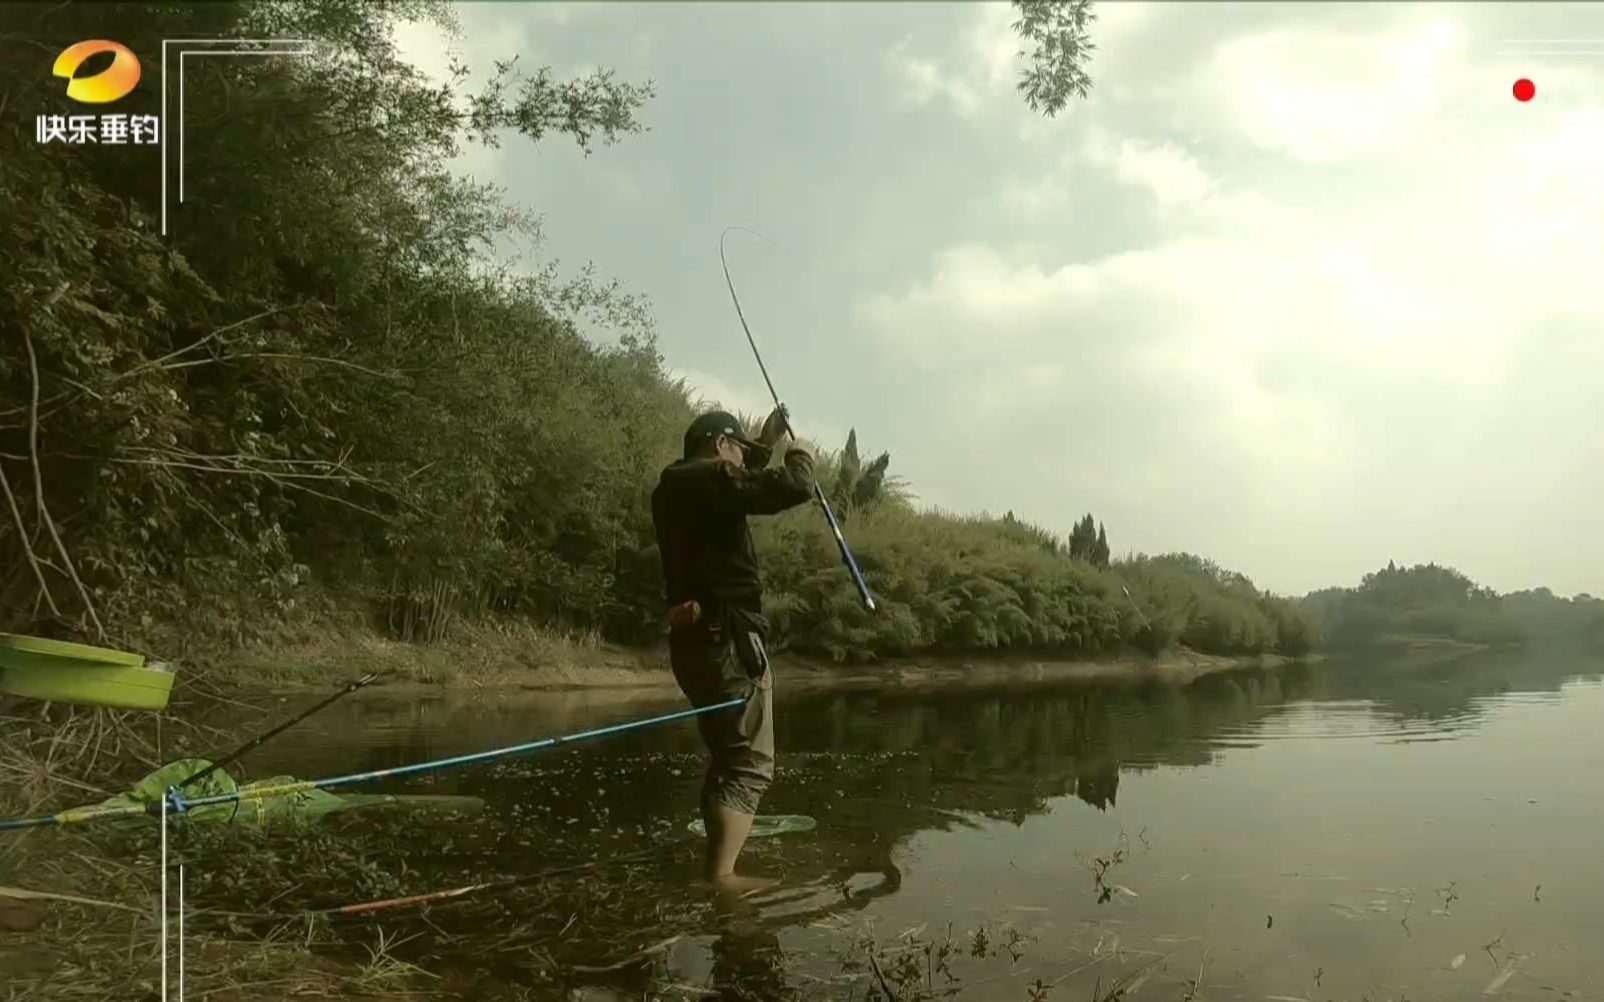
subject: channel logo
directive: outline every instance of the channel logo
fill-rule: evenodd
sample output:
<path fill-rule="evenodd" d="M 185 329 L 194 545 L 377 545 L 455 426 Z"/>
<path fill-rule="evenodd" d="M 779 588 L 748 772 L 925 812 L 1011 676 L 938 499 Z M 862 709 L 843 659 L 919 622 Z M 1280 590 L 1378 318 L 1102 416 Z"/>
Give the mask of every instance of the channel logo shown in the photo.
<path fill-rule="evenodd" d="M 75 44 L 62 51 L 56 58 L 52 71 L 53 75 L 67 79 L 66 95 L 72 100 L 87 104 L 103 104 L 116 101 L 130 93 L 138 83 L 141 73 L 140 62 L 132 51 L 122 44 L 108 40 L 86 40 Z M 90 57 L 107 52 L 115 54 L 112 63 L 102 72 L 81 78 L 73 76 L 79 67 Z"/>

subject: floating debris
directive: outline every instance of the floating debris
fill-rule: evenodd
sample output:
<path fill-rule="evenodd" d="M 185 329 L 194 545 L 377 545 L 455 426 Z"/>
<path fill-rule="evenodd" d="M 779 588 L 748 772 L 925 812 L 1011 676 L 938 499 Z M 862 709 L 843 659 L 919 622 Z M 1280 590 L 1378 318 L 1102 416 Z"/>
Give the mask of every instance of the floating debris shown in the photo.
<path fill-rule="evenodd" d="M 1362 910 L 1354 906 L 1344 902 L 1329 902 L 1330 906 L 1344 917 L 1353 920 L 1361 919 L 1365 917 L 1366 913 Z"/>
<path fill-rule="evenodd" d="M 1123 993 L 1120 997 L 1135 995 L 1140 988 L 1149 980 L 1158 969 L 1155 961 L 1146 965 L 1135 978 L 1123 986 Z"/>
<path fill-rule="evenodd" d="M 1487 995 L 1495 994 L 1518 972 L 1518 965 L 1515 958 L 1510 958 L 1505 960 L 1493 978 L 1483 990 L 1482 994 Z"/>

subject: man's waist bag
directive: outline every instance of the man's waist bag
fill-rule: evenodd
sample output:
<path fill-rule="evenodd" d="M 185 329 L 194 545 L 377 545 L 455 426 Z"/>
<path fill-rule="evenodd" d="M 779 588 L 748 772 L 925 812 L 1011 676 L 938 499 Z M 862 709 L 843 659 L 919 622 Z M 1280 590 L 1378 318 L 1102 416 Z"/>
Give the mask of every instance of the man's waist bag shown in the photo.
<path fill-rule="evenodd" d="M 669 608 L 667 619 L 672 628 L 691 629 L 699 627 L 705 631 L 707 641 L 717 648 L 729 644 L 749 679 L 756 680 L 762 677 L 770 666 L 765 642 L 770 626 L 766 618 L 759 613 L 732 606 L 723 606 L 716 615 L 707 616 L 699 602 L 688 601 Z"/>
<path fill-rule="evenodd" d="M 770 667 L 765 641 L 770 627 L 768 620 L 759 613 L 735 607 L 725 606 L 722 615 L 708 625 L 715 641 L 730 644 L 737 659 L 748 678 L 755 681 L 763 677 Z"/>

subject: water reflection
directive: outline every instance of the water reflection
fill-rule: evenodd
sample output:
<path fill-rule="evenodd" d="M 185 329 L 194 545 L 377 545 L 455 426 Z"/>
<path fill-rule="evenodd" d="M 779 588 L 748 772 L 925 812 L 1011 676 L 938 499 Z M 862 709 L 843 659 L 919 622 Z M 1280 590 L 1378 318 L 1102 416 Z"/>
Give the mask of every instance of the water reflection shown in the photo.
<path fill-rule="evenodd" d="M 1543 867 L 1586 856 L 1579 833 L 1598 820 L 1579 789 L 1568 802 L 1531 741 L 1499 738 L 1497 771 L 1482 752 L 1468 766 L 1451 744 L 1518 721 L 1519 708 L 1559 702 L 1571 684 L 1598 679 L 1599 668 L 1558 660 L 1484 658 L 1412 670 L 1388 665 L 1326 664 L 1207 677 L 1185 689 L 1080 685 L 785 694 L 778 720 L 782 770 L 765 810 L 818 817 L 814 834 L 753 843 L 753 866 L 785 879 L 780 897 L 720 911 L 687 895 L 692 854 L 630 869 L 613 883 L 577 890 L 551 882 L 497 904 L 529 929 L 542 957 L 475 983 L 548 984 L 576 965 L 603 966 L 676 935 L 685 938 L 640 962 L 580 979 L 639 999 L 654 981 L 701 985 L 712 999 L 788 999 L 820 983 L 799 978 L 785 952 L 809 949 L 813 931 L 877 917 L 881 923 L 967 921 L 1011 909 L 1067 957 L 1054 978 L 1074 969 L 1067 952 L 1106 938 L 1109 919 L 1125 921 L 1123 948 L 1204 950 L 1203 934 L 1224 929 L 1235 940 L 1208 944 L 1215 957 L 1234 949 L 1231 989 L 1301 997 L 1317 965 L 1330 998 L 1366 992 L 1371 975 L 1405 984 L 1499 933 L 1430 916 L 1434 882 L 1473 886 L 1489 902 L 1564 883 Z M 428 780 L 432 790 L 483 796 L 491 807 L 420 879 L 526 873 L 685 838 L 701 764 L 693 728 L 668 728 Z M 486 748 L 654 713 L 673 701 L 596 706 L 577 696 L 522 696 L 517 699 L 341 707 L 256 761 L 257 771 L 321 775 Z M 1077 855 L 1108 847 L 1119 833 L 1153 832 L 1158 851 L 1136 850 L 1124 876 L 1143 896 L 1099 906 Z M 1587 906 L 1554 890 L 1530 935 L 1562 928 Z M 1421 902 L 1405 937 L 1395 902 L 1367 889 L 1420 882 Z M 480 910 L 432 913 L 428 926 L 464 937 L 492 921 Z M 1459 903 L 1456 913 L 1491 926 L 1509 926 L 1510 917 Z M 1522 825 L 1495 831 L 1515 805 L 1532 812 Z M 619 919 L 585 934 L 585 909 Z M 1579 769 L 1591 747 L 1570 737 Z M 1353 970 L 1334 970 L 1329 956 L 1349 959 Z"/>
<path fill-rule="evenodd" d="M 725 1002 L 740 1002 L 789 998 L 794 993 L 786 975 L 786 963 L 778 933 L 764 923 L 760 909 L 748 901 L 730 907 L 720 908 L 718 918 L 719 932 L 711 947 L 712 967 L 710 981 L 712 992 L 705 998 L 715 998 Z"/>

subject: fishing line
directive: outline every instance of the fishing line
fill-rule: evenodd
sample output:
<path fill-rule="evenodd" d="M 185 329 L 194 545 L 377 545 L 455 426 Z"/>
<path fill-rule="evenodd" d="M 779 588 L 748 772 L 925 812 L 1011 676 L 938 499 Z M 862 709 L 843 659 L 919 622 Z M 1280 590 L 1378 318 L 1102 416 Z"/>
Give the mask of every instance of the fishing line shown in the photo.
<path fill-rule="evenodd" d="M 724 275 L 739 320 L 775 405 L 781 412 L 781 418 L 786 431 L 793 439 L 797 438 L 788 413 L 784 409 L 745 317 L 729 270 L 725 248 L 725 242 L 730 232 L 738 231 L 753 234 L 773 245 L 774 241 L 755 231 L 742 227 L 729 227 L 724 230 L 720 239 L 720 257 Z M 837 519 L 826 498 L 822 488 L 815 479 L 813 483 L 813 493 L 825 516 L 835 540 L 842 560 L 849 572 L 865 608 L 871 612 L 877 609 L 876 603 L 842 533 Z"/>
<path fill-rule="evenodd" d="M 0 831 L 68 825 L 106 819 L 142 816 L 162 817 L 169 813 L 179 815 L 191 809 L 302 793 L 312 790 L 322 790 L 482 763 L 586 740 L 636 730 L 742 706 L 747 698 L 739 697 L 704 706 L 506 747 L 407 765 L 315 780 L 308 780 L 196 798 L 185 798 L 177 786 L 169 787 L 165 796 L 147 804 L 76 808 L 53 815 L 0 820 Z"/>
<path fill-rule="evenodd" d="M 729 272 L 725 250 L 725 239 L 730 232 L 743 232 L 758 237 L 773 246 L 778 247 L 777 243 L 763 234 L 745 227 L 729 227 L 721 234 L 720 245 L 721 264 L 737 315 L 753 352 L 767 387 L 776 406 L 780 406 L 780 400 L 745 318 Z M 785 422 L 787 432 L 795 437 L 787 415 L 781 417 Z"/>
<path fill-rule="evenodd" d="M 1131 595 L 1127 587 L 1122 585 L 1121 589 L 1130 603 L 1133 609 L 1142 621 L 1144 626 L 1148 629 L 1149 633 L 1153 633 L 1153 628 Z"/>

